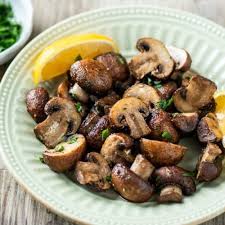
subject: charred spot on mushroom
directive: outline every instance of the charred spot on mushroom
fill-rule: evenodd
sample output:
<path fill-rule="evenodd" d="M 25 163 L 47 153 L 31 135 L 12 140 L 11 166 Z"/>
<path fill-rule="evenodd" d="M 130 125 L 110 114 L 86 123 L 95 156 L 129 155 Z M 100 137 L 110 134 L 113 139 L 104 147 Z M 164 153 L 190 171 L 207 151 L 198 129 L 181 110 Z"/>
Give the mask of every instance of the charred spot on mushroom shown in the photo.
<path fill-rule="evenodd" d="M 130 129 L 130 136 L 136 139 L 148 135 L 151 131 L 147 124 L 146 123 L 144 118 L 148 117 L 149 111 L 147 107 L 142 101 L 137 98 L 133 97 L 128 97 L 120 100 L 115 104 L 113 106 L 110 111 L 109 116 L 111 121 L 114 126 L 119 128 L 123 128 L 127 125 Z M 124 118 L 122 121 L 120 119 Z"/>
<path fill-rule="evenodd" d="M 198 172 L 196 178 L 200 181 L 204 181 L 208 182 L 213 180 L 217 178 L 221 174 L 222 170 L 222 158 L 224 158 L 219 156 L 223 156 L 222 154 L 222 150 L 220 149 L 218 145 L 212 143 L 208 143 L 206 147 L 203 151 L 199 158 L 199 161 L 197 165 L 197 170 Z"/>
<path fill-rule="evenodd" d="M 210 113 L 208 114 L 200 120 L 200 121 L 197 128 L 197 134 L 199 141 L 204 143 L 211 142 L 217 142 L 221 141 L 223 136 L 221 131 L 219 127 L 218 121 L 215 115 L 216 114 Z"/>
<path fill-rule="evenodd" d="M 141 52 L 139 55 L 133 57 L 130 62 L 129 66 L 131 73 L 135 78 L 140 80 L 141 79 L 146 75 L 150 73 L 151 73 L 151 75 L 159 79 L 165 79 L 169 77 L 173 71 L 174 67 L 174 62 L 169 54 L 168 50 L 166 48 L 163 43 L 155 39 L 151 38 L 142 38 L 138 40 L 136 45 L 137 49 Z M 147 49 L 142 46 L 148 46 L 147 51 L 144 49 Z"/>
<path fill-rule="evenodd" d="M 163 99 L 171 99 L 171 98 L 173 94 L 176 90 L 177 89 L 177 85 L 174 81 L 170 81 L 163 84 L 160 84 L 160 86 L 157 86 L 157 88 L 161 95 Z M 155 86 L 156 88 L 156 85 Z"/>

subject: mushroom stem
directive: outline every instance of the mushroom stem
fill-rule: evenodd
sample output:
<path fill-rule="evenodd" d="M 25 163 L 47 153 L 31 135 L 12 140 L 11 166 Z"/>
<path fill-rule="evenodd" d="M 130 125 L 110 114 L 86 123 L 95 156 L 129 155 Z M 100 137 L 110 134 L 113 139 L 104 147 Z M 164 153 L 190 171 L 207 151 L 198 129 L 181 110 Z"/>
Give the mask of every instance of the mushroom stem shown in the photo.
<path fill-rule="evenodd" d="M 181 188 L 177 186 L 173 185 L 169 185 L 165 187 L 161 190 L 160 195 L 158 198 L 158 200 L 160 203 L 173 202 L 178 202 L 178 203 L 182 202 L 183 195 L 182 192 Z"/>
<path fill-rule="evenodd" d="M 147 181 L 153 172 L 155 168 L 143 155 L 139 154 L 138 154 L 135 159 L 135 160 L 132 165 L 130 169 L 132 171 L 139 176 L 144 180 Z"/>

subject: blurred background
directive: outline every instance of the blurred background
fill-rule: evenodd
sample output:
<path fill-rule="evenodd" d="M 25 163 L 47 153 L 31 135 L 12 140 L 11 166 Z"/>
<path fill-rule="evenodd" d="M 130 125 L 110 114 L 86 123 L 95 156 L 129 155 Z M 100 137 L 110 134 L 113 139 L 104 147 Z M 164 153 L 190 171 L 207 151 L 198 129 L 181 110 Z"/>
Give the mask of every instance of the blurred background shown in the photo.
<path fill-rule="evenodd" d="M 33 7 L 33 27 L 31 35 L 29 39 L 30 40 L 46 29 L 60 21 L 74 15 L 91 10 L 107 7 L 126 5 L 135 5 L 144 4 L 167 7 L 185 10 L 202 16 L 212 20 L 220 25 L 225 26 L 225 0 L 31 0 Z M 0 160 L 0 224 L 3 225 L 60 225 L 69 225 L 71 224 L 60 217 L 48 211 L 44 206 L 37 202 L 19 186 L 5 168 L 1 159 Z M 225 216 L 222 215 L 208 222 L 204 223 L 204 225 L 220 225 L 225 224 Z M 0 79 L 3 75 L 11 61 L 10 61 L 0 66 Z"/>

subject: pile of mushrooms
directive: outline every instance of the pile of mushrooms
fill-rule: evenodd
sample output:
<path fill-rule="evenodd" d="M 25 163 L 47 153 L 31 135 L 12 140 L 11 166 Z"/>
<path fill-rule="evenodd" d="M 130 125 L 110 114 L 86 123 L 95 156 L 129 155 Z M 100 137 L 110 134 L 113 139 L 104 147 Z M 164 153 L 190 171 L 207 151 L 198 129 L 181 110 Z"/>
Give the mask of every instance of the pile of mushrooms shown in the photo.
<path fill-rule="evenodd" d="M 126 200 L 138 203 L 147 202 L 154 194 L 159 203 L 174 202 L 182 202 L 184 196 L 192 195 L 196 190 L 196 182 L 210 182 L 220 176 L 222 170 L 223 150 L 222 139 L 223 135 L 221 131 L 215 113 L 215 103 L 213 96 L 217 88 L 214 82 L 190 70 L 192 61 L 189 53 L 183 49 L 164 45 L 161 41 L 151 38 L 140 38 L 136 44 L 139 54 L 135 56 L 127 63 L 125 58 L 119 53 L 110 52 L 100 55 L 93 59 L 80 59 L 74 62 L 65 78 L 57 88 L 56 96 L 50 96 L 47 90 L 42 87 L 35 88 L 29 91 L 26 96 L 27 111 L 37 123 L 34 129 L 35 135 L 45 146 L 41 160 L 54 171 L 59 173 L 70 172 L 75 182 L 92 187 L 92 190 L 105 191 L 113 189 Z M 189 148 L 179 144 L 180 139 L 186 136 L 196 136 L 202 147 L 196 167 L 189 171 L 179 166 Z"/>

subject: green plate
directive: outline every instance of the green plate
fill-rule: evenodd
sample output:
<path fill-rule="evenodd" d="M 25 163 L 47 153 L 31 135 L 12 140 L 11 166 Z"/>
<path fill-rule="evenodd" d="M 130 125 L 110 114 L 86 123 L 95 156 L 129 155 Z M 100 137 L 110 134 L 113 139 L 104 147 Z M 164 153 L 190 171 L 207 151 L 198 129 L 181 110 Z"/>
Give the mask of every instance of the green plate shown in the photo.
<path fill-rule="evenodd" d="M 52 172 L 47 166 L 39 162 L 38 157 L 42 152 L 43 146 L 35 137 L 33 131 L 34 123 L 26 111 L 26 106 L 24 101 L 26 92 L 33 87 L 31 76 L 33 61 L 42 48 L 57 39 L 70 34 L 92 32 L 105 34 L 112 37 L 118 43 L 122 53 L 128 58 L 135 54 L 135 44 L 138 37 L 151 36 L 159 39 L 169 45 L 173 45 L 187 49 L 191 54 L 193 61 L 193 69 L 198 71 L 207 77 L 215 81 L 220 89 L 225 89 L 225 29 L 205 19 L 185 12 L 169 9 L 144 6 L 135 7 L 127 7 L 103 9 L 82 14 L 68 19 L 50 28 L 31 41 L 20 53 L 10 65 L 1 83 L 0 94 L 0 137 L 1 153 L 7 167 L 19 183 L 30 193 L 47 207 L 53 211 L 73 221 L 89 224 L 104 225 L 145 225 L 149 224 L 164 225 L 196 224 L 207 220 L 224 212 L 225 206 L 225 173 L 222 173 L 221 177 L 212 183 L 199 186 L 197 191 L 193 196 L 185 198 L 183 204 L 171 204 L 159 205 L 153 201 L 142 204 L 131 203 L 124 200 L 114 193 L 96 193 L 72 182 L 66 176 Z M 193 167 L 200 150 L 190 139 L 184 142 L 189 148 L 189 152 L 186 156 L 185 167 Z M 53 88 L 54 84 L 50 82 L 45 84 L 49 89 Z"/>

